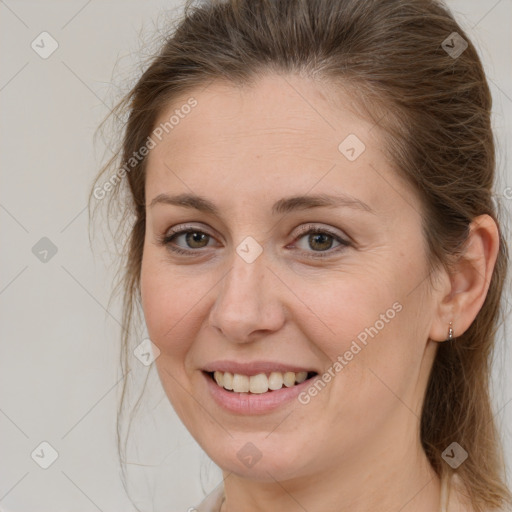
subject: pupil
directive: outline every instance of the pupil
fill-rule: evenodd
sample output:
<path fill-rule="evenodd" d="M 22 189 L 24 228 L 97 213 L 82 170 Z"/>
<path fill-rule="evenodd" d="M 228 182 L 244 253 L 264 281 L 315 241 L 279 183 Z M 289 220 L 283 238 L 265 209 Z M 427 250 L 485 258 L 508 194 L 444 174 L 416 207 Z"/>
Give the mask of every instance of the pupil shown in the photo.
<path fill-rule="evenodd" d="M 324 238 L 324 244 L 326 239 L 327 241 L 330 237 L 329 235 L 323 234 L 319 233 L 321 234 L 314 234 L 310 236 L 310 242 L 313 241 L 313 246 L 316 242 L 316 239 L 320 238 L 320 239 Z M 327 242 L 327 247 L 320 248 L 320 250 L 326 250 L 330 248 L 331 243 Z M 322 245 L 322 241 L 320 241 L 320 245 Z"/>
<path fill-rule="evenodd" d="M 188 244 L 191 240 L 193 243 L 200 242 L 201 242 L 201 239 L 204 239 L 207 235 L 204 233 L 193 232 L 189 232 L 188 234 L 187 232 L 187 242 Z"/>

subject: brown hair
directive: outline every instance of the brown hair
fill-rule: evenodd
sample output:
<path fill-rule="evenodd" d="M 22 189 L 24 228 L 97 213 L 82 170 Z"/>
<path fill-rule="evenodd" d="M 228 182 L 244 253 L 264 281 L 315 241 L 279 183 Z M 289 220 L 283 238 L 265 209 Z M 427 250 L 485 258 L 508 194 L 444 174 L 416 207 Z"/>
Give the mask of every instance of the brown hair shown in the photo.
<path fill-rule="evenodd" d="M 183 18 L 130 92 L 115 108 L 114 115 L 127 114 L 122 146 L 96 177 L 89 201 L 108 192 L 108 202 L 121 208 L 126 238 L 124 269 L 117 287 L 123 291 L 123 369 L 130 372 L 130 335 L 134 312 L 140 313 L 140 273 L 145 232 L 145 157 L 117 174 L 108 176 L 115 164 L 127 162 L 145 145 L 159 115 L 178 95 L 220 79 L 243 85 L 255 82 L 261 72 L 294 73 L 347 87 L 367 115 L 378 123 L 386 139 L 385 148 L 398 171 L 421 195 L 425 236 L 431 269 L 449 265 L 462 252 L 470 223 L 477 215 L 488 214 L 499 224 L 492 190 L 495 177 L 495 149 L 490 121 L 492 97 L 476 49 L 443 3 L 435 0 L 232 0 L 186 4 Z M 468 458 L 456 471 L 466 487 L 475 512 L 497 509 L 512 501 L 505 483 L 503 454 L 492 411 L 489 388 L 495 334 L 498 326 L 509 253 L 501 231 L 499 253 L 485 302 L 469 329 L 456 339 L 439 345 L 428 384 L 421 416 L 421 441 L 431 464 L 441 478 L 451 471 L 440 455 L 455 440 L 470 453 Z M 454 31 L 469 44 L 459 56 L 450 55 L 443 43 Z"/>

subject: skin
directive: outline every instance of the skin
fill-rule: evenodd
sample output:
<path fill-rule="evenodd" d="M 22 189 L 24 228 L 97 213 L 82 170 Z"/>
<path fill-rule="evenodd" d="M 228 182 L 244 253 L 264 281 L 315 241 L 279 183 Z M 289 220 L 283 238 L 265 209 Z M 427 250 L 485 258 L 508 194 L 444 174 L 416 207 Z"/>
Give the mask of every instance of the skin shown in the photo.
<path fill-rule="evenodd" d="M 483 304 L 499 246 L 496 224 L 486 215 L 474 220 L 467 252 L 452 275 L 439 270 L 432 288 L 421 227 L 421 203 L 416 193 L 402 180 L 384 156 L 381 129 L 352 111 L 350 96 L 326 84 L 291 75 L 268 75 L 251 87 L 240 88 L 218 81 L 175 100 L 156 122 L 163 122 L 192 96 L 199 102 L 150 152 L 147 163 L 146 196 L 147 221 L 141 272 L 142 304 L 150 338 L 160 351 L 156 364 L 165 392 L 188 430 L 224 473 L 226 498 L 222 512 L 284 510 L 333 511 L 430 512 L 439 510 L 440 484 L 421 447 L 419 433 L 421 403 L 438 343 L 446 339 L 450 320 L 457 337 L 467 329 Z M 374 324 L 396 302 L 403 307 L 306 406 L 298 401 L 267 414 L 247 417 L 224 411 L 212 401 L 200 368 L 216 359 L 283 361 L 324 371 L 346 352 L 357 335 Z M 319 207 L 272 216 L 272 204 L 283 197 L 312 193 L 350 194 L 368 205 L 374 213 L 349 207 Z M 219 207 L 219 216 L 177 206 L 150 203 L 159 194 L 193 193 L 206 197 Z M 157 240 L 182 223 L 210 236 L 198 244 L 179 235 L 172 245 L 190 251 L 190 256 L 177 255 Z M 329 229 L 350 244 L 342 247 L 334 238 L 328 251 L 296 229 L 309 223 Z M 235 250 L 248 235 L 256 239 L 264 251 L 253 263 L 246 263 Z M 355 134 L 367 147 L 352 163 L 337 148 L 349 134 Z M 250 469 L 240 462 L 236 453 L 249 441 L 261 452 L 261 459 Z M 453 510 L 470 510 L 455 492 L 452 496 Z M 307 258 L 320 252 L 326 258 Z"/>

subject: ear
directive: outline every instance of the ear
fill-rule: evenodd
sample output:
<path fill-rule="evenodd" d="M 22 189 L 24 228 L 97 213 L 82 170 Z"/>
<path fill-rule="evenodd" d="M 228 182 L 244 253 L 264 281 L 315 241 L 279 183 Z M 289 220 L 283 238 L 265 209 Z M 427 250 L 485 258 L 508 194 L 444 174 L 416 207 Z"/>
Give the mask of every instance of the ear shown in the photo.
<path fill-rule="evenodd" d="M 496 261 L 499 248 L 499 232 L 496 223 L 488 214 L 476 217 L 470 224 L 470 231 L 464 251 L 453 265 L 453 270 L 449 273 L 445 271 L 444 277 L 437 306 L 437 311 L 432 323 L 429 338 L 441 342 L 448 338 L 449 323 L 452 322 L 453 334 L 454 338 L 463 334 L 471 325 L 481 308 L 485 300 Z"/>

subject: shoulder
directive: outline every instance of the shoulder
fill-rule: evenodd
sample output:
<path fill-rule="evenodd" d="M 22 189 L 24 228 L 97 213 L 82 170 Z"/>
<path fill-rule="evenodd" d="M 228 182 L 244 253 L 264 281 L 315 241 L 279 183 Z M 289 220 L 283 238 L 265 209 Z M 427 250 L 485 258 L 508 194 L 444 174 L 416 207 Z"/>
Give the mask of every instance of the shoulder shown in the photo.
<path fill-rule="evenodd" d="M 207 495 L 204 499 L 198 506 L 191 510 L 191 512 L 219 512 L 222 503 L 224 498 L 224 488 L 221 482 L 211 493 Z"/>
<path fill-rule="evenodd" d="M 468 492 L 463 482 L 455 472 L 449 480 L 450 484 L 446 509 L 447 512 L 476 512 L 468 496 Z"/>

